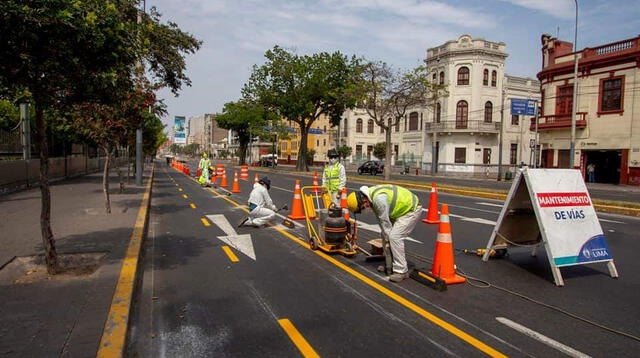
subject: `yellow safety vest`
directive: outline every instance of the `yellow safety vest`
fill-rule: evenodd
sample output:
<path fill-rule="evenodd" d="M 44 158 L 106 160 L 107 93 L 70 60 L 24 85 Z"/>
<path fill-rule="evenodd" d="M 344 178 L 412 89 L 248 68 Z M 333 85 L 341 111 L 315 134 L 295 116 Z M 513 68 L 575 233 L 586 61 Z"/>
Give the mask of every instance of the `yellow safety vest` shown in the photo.
<path fill-rule="evenodd" d="M 329 164 L 325 166 L 324 172 L 324 176 L 325 184 L 330 192 L 338 192 L 340 183 L 339 177 L 340 171 L 340 163 L 337 163 L 333 166 Z"/>
<path fill-rule="evenodd" d="M 401 217 L 416 210 L 418 204 L 418 200 L 417 196 L 407 189 L 396 185 L 384 184 L 386 185 L 378 185 L 369 188 L 369 195 L 372 201 L 379 195 L 386 194 L 389 205 L 389 216 L 391 220 L 396 220 Z"/>

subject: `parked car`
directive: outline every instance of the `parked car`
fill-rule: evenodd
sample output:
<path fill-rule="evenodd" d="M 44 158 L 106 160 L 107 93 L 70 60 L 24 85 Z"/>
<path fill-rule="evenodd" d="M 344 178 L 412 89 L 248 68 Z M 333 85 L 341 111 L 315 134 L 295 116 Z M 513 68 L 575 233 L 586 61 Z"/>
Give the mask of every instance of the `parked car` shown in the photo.
<path fill-rule="evenodd" d="M 368 161 L 364 163 L 357 169 L 358 173 L 358 174 L 362 174 L 367 173 L 371 175 L 375 175 L 383 173 L 384 169 L 384 165 L 383 162 L 379 161 Z"/>

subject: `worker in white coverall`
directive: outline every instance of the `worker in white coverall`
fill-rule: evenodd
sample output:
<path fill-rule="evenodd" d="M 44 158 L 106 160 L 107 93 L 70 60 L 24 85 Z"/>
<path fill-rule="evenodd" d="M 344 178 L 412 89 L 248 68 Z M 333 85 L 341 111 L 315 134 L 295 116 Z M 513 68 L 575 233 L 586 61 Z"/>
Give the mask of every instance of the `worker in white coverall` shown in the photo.
<path fill-rule="evenodd" d="M 201 161 L 200 159 L 198 167 L 201 171 L 201 174 L 198 180 L 198 181 L 201 185 L 203 184 L 208 186 L 210 182 L 210 178 L 209 169 L 211 163 L 206 153 L 203 153 L 202 156 Z"/>
<path fill-rule="evenodd" d="M 248 207 L 250 211 L 248 217 L 243 220 L 238 226 L 247 225 L 257 227 L 262 227 L 264 226 L 275 218 L 277 209 L 272 200 L 268 192 L 271 182 L 267 177 L 263 177 L 255 184 L 249 196 Z"/>
<path fill-rule="evenodd" d="M 389 278 L 391 282 L 399 282 L 408 277 L 408 269 L 403 240 L 409 237 L 420 217 L 422 208 L 419 204 L 418 197 L 407 189 L 396 185 L 385 184 L 369 187 L 363 186 L 357 191 L 350 193 L 346 200 L 349 210 L 357 214 L 363 210 L 370 207 L 378 219 L 383 239 L 383 244 L 388 265 L 391 264 L 392 270 L 387 266 L 386 271 L 391 274 Z M 387 249 L 387 242 L 390 249 L 391 260 L 389 260 Z M 385 271 L 385 267 L 382 267 L 381 271 Z"/>
<path fill-rule="evenodd" d="M 332 202 L 336 207 L 340 207 L 340 201 L 341 193 L 346 184 L 346 171 L 344 165 L 339 162 L 339 152 L 335 149 L 330 149 L 327 154 L 329 162 L 324 168 L 322 180 L 322 185 L 327 188 Z"/>

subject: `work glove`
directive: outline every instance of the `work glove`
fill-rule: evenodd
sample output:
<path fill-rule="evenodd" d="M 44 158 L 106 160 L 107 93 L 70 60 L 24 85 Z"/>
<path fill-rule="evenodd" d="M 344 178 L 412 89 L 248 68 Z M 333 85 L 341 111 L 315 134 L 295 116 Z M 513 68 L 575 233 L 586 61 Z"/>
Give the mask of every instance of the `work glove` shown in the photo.
<path fill-rule="evenodd" d="M 278 210 L 275 204 L 273 206 L 272 204 L 272 209 L 273 211 L 277 211 Z"/>

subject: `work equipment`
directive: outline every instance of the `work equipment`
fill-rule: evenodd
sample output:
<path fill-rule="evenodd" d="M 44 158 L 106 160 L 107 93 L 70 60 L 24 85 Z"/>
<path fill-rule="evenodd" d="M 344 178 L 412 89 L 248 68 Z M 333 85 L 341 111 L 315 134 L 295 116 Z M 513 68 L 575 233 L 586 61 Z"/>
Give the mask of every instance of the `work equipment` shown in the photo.
<path fill-rule="evenodd" d="M 313 174 L 313 179 L 312 183 L 315 188 L 316 186 L 316 189 L 313 189 L 312 192 L 317 194 L 318 193 L 320 192 L 319 185 L 318 173 L 314 171 Z"/>
<path fill-rule="evenodd" d="M 346 187 L 342 189 L 340 201 L 340 206 L 342 209 L 344 218 L 345 218 L 348 222 L 350 218 L 350 214 L 347 203 L 347 189 Z"/>
<path fill-rule="evenodd" d="M 432 183 L 432 185 L 429 202 L 429 206 L 426 217 L 421 221 L 430 224 L 439 224 L 438 209 L 437 192 L 435 183 Z"/>
<path fill-rule="evenodd" d="M 221 182 L 219 186 L 222 188 L 227 188 L 228 186 L 227 180 L 226 169 L 223 167 L 222 166 Z"/>
<path fill-rule="evenodd" d="M 235 194 L 240 193 L 241 193 L 240 187 L 238 179 L 238 175 L 237 171 L 234 171 L 234 180 L 231 192 Z"/>
<path fill-rule="evenodd" d="M 240 180 L 247 181 L 248 181 L 249 177 L 248 165 L 242 165 L 241 168 Z"/>
<path fill-rule="evenodd" d="M 443 204 L 442 206 L 440 220 L 437 237 L 431 273 L 432 275 L 440 278 L 445 281 L 447 285 L 459 283 L 463 283 L 467 280 L 465 278 L 456 274 L 455 270 L 453 248 L 451 229 L 449 217 L 448 204 Z"/>
<path fill-rule="evenodd" d="M 357 241 L 357 226 L 355 220 L 345 220 L 342 208 L 333 205 L 326 188 L 315 186 L 305 186 L 300 190 L 304 212 L 309 238 L 309 245 L 312 250 L 319 250 L 329 253 L 338 253 L 350 258 L 355 255 L 358 248 Z M 321 189 L 320 194 L 313 193 L 313 189 Z"/>
<path fill-rule="evenodd" d="M 305 219 L 305 214 L 303 211 L 303 203 L 301 195 L 301 187 L 300 180 L 295 180 L 294 195 L 292 202 L 292 210 L 290 215 L 287 217 L 292 220 L 301 220 Z"/>
<path fill-rule="evenodd" d="M 259 181 L 259 176 L 256 172 L 254 179 L 254 184 L 257 184 Z"/>

